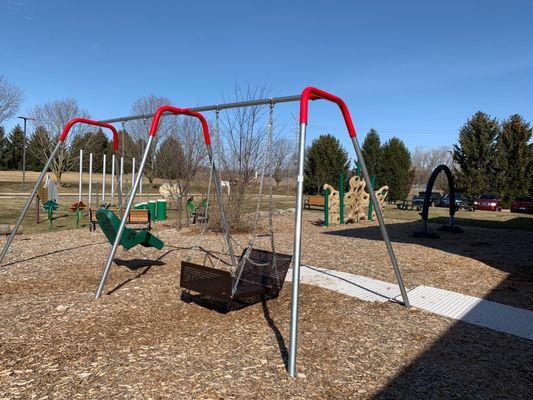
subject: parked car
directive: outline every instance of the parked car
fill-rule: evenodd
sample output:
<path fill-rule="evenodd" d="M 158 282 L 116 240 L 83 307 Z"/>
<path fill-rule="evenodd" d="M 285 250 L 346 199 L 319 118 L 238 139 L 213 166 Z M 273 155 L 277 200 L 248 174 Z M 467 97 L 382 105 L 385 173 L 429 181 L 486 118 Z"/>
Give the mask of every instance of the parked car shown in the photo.
<path fill-rule="evenodd" d="M 512 201 L 510 209 L 511 212 L 522 213 L 533 213 L 533 197 L 523 197 L 521 198 L 517 198 L 516 200 Z"/>
<path fill-rule="evenodd" d="M 441 199 L 437 206 L 442 207 L 449 207 L 451 202 L 450 195 L 449 193 L 446 193 Z M 464 200 L 463 193 L 457 192 L 455 194 L 455 203 L 457 208 L 461 208 L 464 202 Z"/>
<path fill-rule="evenodd" d="M 474 201 L 474 209 L 478 210 L 501 211 L 501 204 L 496 194 L 483 194 L 478 197 L 478 199 Z"/>
<path fill-rule="evenodd" d="M 423 206 L 424 201 L 426 194 L 424 190 L 413 197 L 412 202 L 413 207 L 416 207 L 417 210 L 420 210 Z M 431 192 L 430 199 L 430 206 L 435 206 L 435 205 L 440 203 L 441 195 L 440 193 L 436 192 Z"/>

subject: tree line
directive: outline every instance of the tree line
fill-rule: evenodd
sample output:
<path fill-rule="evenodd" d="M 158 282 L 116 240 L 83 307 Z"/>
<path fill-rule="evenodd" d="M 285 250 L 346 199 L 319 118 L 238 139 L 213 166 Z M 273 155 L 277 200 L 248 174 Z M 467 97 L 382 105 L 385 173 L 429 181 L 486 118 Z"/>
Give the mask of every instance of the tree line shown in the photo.
<path fill-rule="evenodd" d="M 505 206 L 509 206 L 511 201 L 520 197 L 533 196 L 533 158 L 532 127 L 520 115 L 514 114 L 501 122 L 482 112 L 477 112 L 460 128 L 458 141 L 452 148 L 442 147 L 427 150 L 417 147 L 412 155 L 401 140 L 394 137 L 382 144 L 376 129 L 369 130 L 362 145 L 363 154 L 370 174 L 376 177 L 375 187 L 389 185 L 389 196 L 394 199 L 406 199 L 414 183 L 424 188 L 433 169 L 441 164 L 448 165 L 454 172 L 457 188 L 463 192 L 468 200 L 472 201 L 485 192 L 497 194 Z M 323 184 L 327 182 L 337 188 L 341 171 L 348 178 L 355 173 L 346 150 L 336 138 L 331 135 L 321 135 L 307 148 L 304 186 L 306 193 L 313 194 L 322 193 Z M 436 183 L 436 188 L 445 191 L 449 185 L 442 175 Z"/>
<path fill-rule="evenodd" d="M 497 193 L 506 205 L 516 197 L 531 196 L 533 192 L 533 162 L 532 127 L 519 115 L 512 115 L 501 122 L 481 111 L 471 117 L 460 130 L 458 141 L 452 148 L 443 147 L 429 150 L 418 148 L 411 154 L 403 142 L 395 136 L 383 144 L 376 130 L 370 129 L 361 147 L 370 173 L 376 177 L 375 186 L 389 185 L 391 198 L 406 199 L 414 183 L 423 185 L 436 165 L 444 163 L 454 169 L 458 188 L 464 191 L 471 201 L 483 192 Z M 219 121 L 210 121 L 211 131 L 215 133 L 214 146 L 222 178 L 231 182 L 236 190 L 232 190 L 231 203 L 235 221 L 240 220 L 240 212 L 246 199 L 251 198 L 250 190 L 257 182 L 257 174 L 262 168 L 264 157 L 270 157 L 269 164 L 277 187 L 286 178 L 288 188 L 296 173 L 296 142 L 277 133 L 270 155 L 265 153 L 268 109 L 262 106 L 221 111 Z M 154 178 L 160 178 L 175 181 L 184 195 L 189 192 L 192 181 L 199 171 L 208 167 L 200 126 L 195 120 L 180 117 L 162 118 L 154 144 L 154 149 L 148 158 L 144 174 L 149 184 L 154 185 Z M 37 105 L 29 112 L 31 120 L 27 141 L 26 165 L 28 170 L 40 170 L 50 155 L 62 130 L 69 120 L 76 117 L 90 117 L 88 112 L 79 106 L 75 99 L 68 98 Z M 319 193 L 325 181 L 336 186 L 341 171 L 348 179 L 356 170 L 347 153 L 336 138 L 330 135 L 322 135 L 307 148 L 304 185 L 306 193 Z M 104 131 L 78 123 L 74 128 L 50 167 L 60 185 L 63 172 L 78 169 L 80 149 L 93 154 L 93 172 L 102 172 L 102 156 L 106 154 L 110 164 L 112 144 Z M 22 168 L 23 131 L 19 124 L 8 135 L 1 126 L 4 121 L 15 116 L 23 100 L 23 92 L 0 75 L 0 168 L 18 170 Z M 125 156 L 125 170 L 130 172 L 132 158 L 141 159 L 146 144 L 151 118 L 124 123 L 120 131 L 120 154 Z M 169 99 L 151 95 L 138 99 L 131 108 L 131 114 L 152 114 L 162 104 L 173 104 Z M 233 97 L 222 101 L 244 101 L 268 96 L 268 89 L 236 86 Z M 437 181 L 437 188 L 446 190 L 446 181 Z M 88 157 L 84 157 L 84 168 L 88 169 Z"/>
<path fill-rule="evenodd" d="M 377 130 L 371 129 L 366 136 L 362 146 L 363 155 L 370 175 L 375 177 L 375 188 L 385 185 L 389 186 L 389 196 L 396 199 L 406 198 L 409 192 L 414 175 L 411 166 L 411 155 L 404 143 L 399 139 L 394 137 L 382 144 Z M 335 137 L 329 134 L 325 134 L 315 139 L 307 150 L 305 168 L 304 191 L 309 194 L 322 194 L 324 182 L 338 188 L 340 173 L 344 173 L 346 185 L 348 185 L 348 179 L 356 173 L 356 166 L 351 163 L 347 151 Z"/>

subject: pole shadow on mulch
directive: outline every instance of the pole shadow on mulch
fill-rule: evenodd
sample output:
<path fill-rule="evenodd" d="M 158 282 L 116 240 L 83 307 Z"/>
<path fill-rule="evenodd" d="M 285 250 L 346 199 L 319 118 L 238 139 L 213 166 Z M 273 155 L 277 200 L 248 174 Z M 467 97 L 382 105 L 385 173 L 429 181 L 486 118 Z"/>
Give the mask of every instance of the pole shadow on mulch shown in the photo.
<path fill-rule="evenodd" d="M 263 311 L 264 317 L 268 325 L 273 332 L 275 336 L 278 346 L 280 355 L 284 363 L 286 369 L 288 372 L 288 350 L 285 341 L 284 337 L 272 318 L 271 318 L 267 303 L 265 298 L 262 298 L 261 302 Z"/>
<path fill-rule="evenodd" d="M 529 399 L 533 390 L 533 381 L 531 377 L 531 362 L 532 342 L 526 339 L 476 326 L 457 320 L 436 340 L 431 343 L 406 366 L 370 397 L 375 400 L 409 398 L 498 398 Z M 512 306 L 525 307 L 533 286 L 532 271 L 526 263 L 533 254 L 533 248 L 520 256 L 513 253 L 502 251 L 502 249 L 517 249 L 516 238 L 526 238 L 527 233 L 500 234 L 496 236 L 489 230 L 468 230 L 460 237 L 445 232 L 444 240 L 434 240 L 423 238 L 413 238 L 410 233 L 419 226 L 418 222 L 405 223 L 392 223 L 387 225 L 392 240 L 396 243 L 414 244 L 477 260 L 493 268 L 506 272 L 507 278 L 485 295 L 484 299 L 503 303 Z M 364 226 L 356 228 L 324 232 L 322 234 L 377 241 L 382 241 L 378 226 Z M 476 307 L 469 312 L 476 313 Z M 464 266 L 457 264 L 458 269 Z"/>
<path fill-rule="evenodd" d="M 9 263 L 7 263 L 1 266 L 0 267 L 6 267 L 14 265 L 20 263 L 31 261 L 41 258 L 69 251 L 74 250 L 80 249 L 88 247 L 102 244 L 107 243 L 106 241 L 102 241 L 102 242 L 91 243 L 78 246 L 77 246 L 56 250 L 43 254 L 36 255 L 26 259 L 22 260 L 16 260 Z"/>
<path fill-rule="evenodd" d="M 110 295 L 117 291 L 129 283 L 140 278 L 147 273 L 154 266 L 163 266 L 167 264 L 161 260 L 169 254 L 178 250 L 176 247 L 175 249 L 169 250 L 155 260 L 137 259 L 128 260 L 116 259 L 113 261 L 118 265 L 127 267 L 129 270 L 134 271 L 141 269 L 144 269 L 139 274 L 120 283 L 112 289 L 105 294 Z"/>

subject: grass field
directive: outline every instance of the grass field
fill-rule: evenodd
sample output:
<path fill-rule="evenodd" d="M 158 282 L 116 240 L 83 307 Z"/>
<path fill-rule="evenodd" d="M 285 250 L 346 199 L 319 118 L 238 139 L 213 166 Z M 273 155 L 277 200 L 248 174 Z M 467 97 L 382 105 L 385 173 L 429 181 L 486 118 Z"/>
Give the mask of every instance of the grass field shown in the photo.
<path fill-rule="evenodd" d="M 501 212 L 479 211 L 472 212 L 459 210 L 456 214 L 456 221 L 457 225 L 474 226 L 497 229 L 512 229 L 533 231 L 533 215 L 509 213 L 505 211 Z M 21 172 L 15 171 L 0 171 L 0 192 L 6 195 L 1 199 L 2 203 L 0 210 L 0 224 L 14 224 L 27 198 L 19 196 L 9 196 L 9 193 L 21 193 Z M 63 175 L 63 181 L 66 186 L 59 189 L 60 193 L 67 194 L 60 197 L 60 208 L 55 214 L 53 225 L 53 230 L 75 229 L 75 215 L 68 207 L 77 200 L 78 180 L 78 173 L 70 172 Z M 49 231 L 45 213 L 41 210 L 41 222 L 37 224 L 35 218 L 35 208 L 33 205 L 23 223 L 25 233 L 39 233 Z M 385 209 L 385 216 L 386 220 L 394 219 L 412 221 L 420 220 L 419 212 L 411 210 L 399 210 L 393 205 L 387 205 Z M 294 207 L 295 198 L 293 192 L 288 196 L 279 192 L 274 195 L 273 207 L 283 209 Z M 444 208 L 432 207 L 430 211 L 429 222 L 439 224 L 448 224 L 448 209 Z M 150 188 L 146 185 L 142 195 L 138 195 L 135 201 L 139 202 L 161 198 L 156 188 Z M 27 172 L 27 193 L 39 174 L 35 172 Z M 93 179 L 93 191 L 95 197 L 100 191 L 96 184 L 101 184 L 101 174 L 94 174 Z M 204 193 L 206 189 L 199 180 L 193 185 L 192 194 Z M 252 212 L 255 207 L 255 201 L 249 201 L 245 206 L 244 212 Z M 176 209 L 169 209 L 168 214 L 169 221 L 175 221 L 177 217 Z M 88 216 L 85 212 L 82 223 L 82 227 L 88 227 Z M 262 206 L 263 211 L 267 209 L 267 198 L 265 197 Z M 87 173 L 85 175 L 84 193 L 87 193 Z M 125 182 L 131 182 L 131 175 L 125 175 Z M 164 182 L 158 179 L 154 182 L 158 186 Z M 322 211 L 316 210 L 317 215 L 321 215 Z"/>

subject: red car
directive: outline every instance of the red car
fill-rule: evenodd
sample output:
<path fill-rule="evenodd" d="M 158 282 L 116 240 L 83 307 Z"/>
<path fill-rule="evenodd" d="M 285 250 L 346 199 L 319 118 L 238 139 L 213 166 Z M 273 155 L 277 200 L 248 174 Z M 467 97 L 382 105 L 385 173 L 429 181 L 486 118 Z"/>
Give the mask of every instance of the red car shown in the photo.
<path fill-rule="evenodd" d="M 530 198 L 524 197 L 522 198 L 518 198 L 511 203 L 511 209 L 510 207 L 511 212 L 522 213 L 533 213 L 533 198 L 529 197 Z"/>
<path fill-rule="evenodd" d="M 481 194 L 478 199 L 474 201 L 474 209 L 477 210 L 500 211 L 501 211 L 501 205 L 497 195 L 493 194 Z"/>

